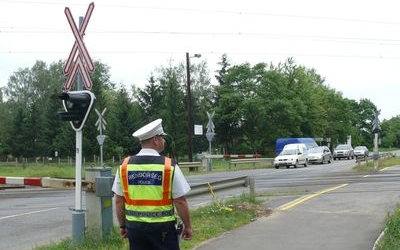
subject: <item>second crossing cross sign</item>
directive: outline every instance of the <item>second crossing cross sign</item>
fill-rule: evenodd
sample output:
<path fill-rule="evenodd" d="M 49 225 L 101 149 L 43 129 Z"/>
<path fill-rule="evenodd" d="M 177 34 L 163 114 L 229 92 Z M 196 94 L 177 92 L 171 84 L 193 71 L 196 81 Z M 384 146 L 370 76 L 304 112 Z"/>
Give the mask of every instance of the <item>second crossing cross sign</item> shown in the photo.
<path fill-rule="evenodd" d="M 105 107 L 101 113 L 96 109 L 95 110 L 95 111 L 97 114 L 99 118 L 98 119 L 95 124 L 95 127 L 96 125 L 98 129 L 99 131 L 101 135 L 104 129 L 105 131 L 105 127 L 107 123 L 104 118 L 104 114 L 106 110 L 106 109 Z"/>
<path fill-rule="evenodd" d="M 77 71 L 79 71 L 83 79 L 86 89 L 90 90 L 92 87 L 92 83 L 90 79 L 89 72 L 93 73 L 95 68 L 92 60 L 83 41 L 83 37 L 90 18 L 94 8 L 94 4 L 92 1 L 88 8 L 82 24 L 79 31 L 72 16 L 70 9 L 67 6 L 65 9 L 65 14 L 69 23 L 75 38 L 75 42 L 65 66 L 64 67 L 64 74 L 68 76 L 67 80 L 64 86 L 65 90 L 69 91 L 75 78 Z M 76 57 L 77 51 L 78 55 Z M 77 59 L 74 61 L 75 57 Z"/>

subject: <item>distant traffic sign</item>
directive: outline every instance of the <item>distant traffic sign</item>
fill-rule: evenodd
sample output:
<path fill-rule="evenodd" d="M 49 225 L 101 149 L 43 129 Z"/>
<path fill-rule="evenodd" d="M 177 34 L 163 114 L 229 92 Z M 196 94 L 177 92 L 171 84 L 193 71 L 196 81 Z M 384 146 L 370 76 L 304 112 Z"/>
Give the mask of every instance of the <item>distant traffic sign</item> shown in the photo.
<path fill-rule="evenodd" d="M 101 113 L 96 109 L 95 110 L 95 111 L 97 114 L 99 118 L 98 119 L 95 124 L 96 127 L 97 125 L 97 128 L 99 131 L 101 135 L 104 129 L 105 130 L 107 122 L 105 121 L 104 116 L 106 109 L 105 107 Z"/>
<path fill-rule="evenodd" d="M 106 136 L 104 135 L 98 135 L 96 138 L 100 146 L 101 144 L 101 146 L 104 145 L 104 143 Z"/>
<path fill-rule="evenodd" d="M 68 59 L 64 67 L 64 74 L 68 76 L 67 80 L 64 86 L 65 90 L 69 91 L 71 88 L 77 72 L 79 71 L 83 79 L 86 89 L 90 90 L 92 87 L 92 83 L 89 74 L 89 72 L 93 73 L 95 67 L 93 62 L 83 41 L 83 37 L 90 18 L 94 8 L 94 4 L 92 1 L 88 8 L 82 24 L 79 30 L 76 25 L 70 10 L 67 6 L 65 9 L 65 14 L 69 23 L 75 38 L 74 44 Z M 74 61 L 75 57 L 77 59 Z"/>

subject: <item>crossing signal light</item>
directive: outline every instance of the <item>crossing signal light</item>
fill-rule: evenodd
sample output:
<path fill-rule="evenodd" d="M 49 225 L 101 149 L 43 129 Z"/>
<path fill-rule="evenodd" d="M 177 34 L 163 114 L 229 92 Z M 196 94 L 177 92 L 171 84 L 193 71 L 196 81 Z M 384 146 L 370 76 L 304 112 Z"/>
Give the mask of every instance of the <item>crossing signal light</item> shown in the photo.
<path fill-rule="evenodd" d="M 59 118 L 63 121 L 70 121 L 72 128 L 76 131 L 80 131 L 83 127 L 96 99 L 94 94 L 87 90 L 83 90 L 79 91 L 74 91 L 58 93 L 53 95 L 53 98 L 62 100 L 64 108 L 64 111 L 59 111 L 58 114 Z"/>

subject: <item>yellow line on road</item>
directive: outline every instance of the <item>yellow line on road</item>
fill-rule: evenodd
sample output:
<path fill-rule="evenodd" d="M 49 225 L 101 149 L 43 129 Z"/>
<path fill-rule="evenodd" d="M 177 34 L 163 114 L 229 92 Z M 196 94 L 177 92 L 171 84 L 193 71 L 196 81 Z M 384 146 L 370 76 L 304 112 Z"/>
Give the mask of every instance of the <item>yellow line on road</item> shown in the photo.
<path fill-rule="evenodd" d="M 377 171 L 381 172 L 386 170 L 394 166 L 389 166 L 391 167 L 386 167 L 379 170 Z M 364 177 L 368 177 L 371 175 L 364 175 L 366 176 L 362 176 Z"/>
<path fill-rule="evenodd" d="M 297 199 L 296 200 L 283 205 L 278 208 L 278 210 L 282 210 L 283 211 L 287 210 L 304 202 L 315 197 L 331 191 L 347 186 L 349 184 L 343 184 L 338 186 L 337 186 L 327 189 L 320 191 L 314 194 L 310 195 Z"/>

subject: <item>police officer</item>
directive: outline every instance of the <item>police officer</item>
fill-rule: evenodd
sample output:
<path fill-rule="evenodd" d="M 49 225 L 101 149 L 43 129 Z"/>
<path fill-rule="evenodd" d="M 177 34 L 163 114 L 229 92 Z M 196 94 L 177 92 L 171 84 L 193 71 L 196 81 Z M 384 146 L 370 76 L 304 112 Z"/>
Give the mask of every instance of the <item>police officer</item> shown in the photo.
<path fill-rule="evenodd" d="M 134 132 L 133 136 L 139 139 L 142 148 L 138 154 L 134 156 L 126 157 L 117 171 L 112 189 L 115 194 L 116 206 L 116 214 L 121 229 L 120 232 L 121 236 L 129 239 L 130 249 L 141 250 L 179 250 L 179 237 L 175 226 L 176 220 L 175 208 L 183 224 L 182 239 L 189 240 L 192 238 L 192 231 L 187 200 L 184 195 L 191 189 L 179 167 L 174 160 L 160 155 L 165 146 L 165 138 L 166 134 L 162 127 L 162 119 L 157 119 Z"/>

